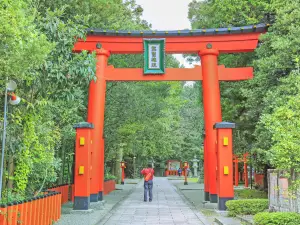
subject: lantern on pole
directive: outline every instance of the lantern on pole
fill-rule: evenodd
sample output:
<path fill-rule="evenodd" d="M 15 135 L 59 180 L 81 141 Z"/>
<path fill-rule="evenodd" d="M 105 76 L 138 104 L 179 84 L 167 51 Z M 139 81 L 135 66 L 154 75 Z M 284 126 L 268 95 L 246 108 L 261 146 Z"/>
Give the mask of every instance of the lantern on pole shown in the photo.
<path fill-rule="evenodd" d="M 125 163 L 126 164 L 124 161 L 121 161 L 120 164 L 121 169 L 122 169 L 121 184 L 124 185 L 124 181 L 125 175 L 124 170 L 126 167 Z"/>
<path fill-rule="evenodd" d="M 185 178 L 184 185 L 188 185 L 187 179 L 187 175 L 188 163 L 189 162 L 185 161 L 184 164 Z"/>

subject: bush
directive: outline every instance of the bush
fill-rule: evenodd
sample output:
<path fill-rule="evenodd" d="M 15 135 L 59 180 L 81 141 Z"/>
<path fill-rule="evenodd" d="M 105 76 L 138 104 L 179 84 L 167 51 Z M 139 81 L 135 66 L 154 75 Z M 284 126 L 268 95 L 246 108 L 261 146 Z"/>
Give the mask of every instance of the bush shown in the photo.
<path fill-rule="evenodd" d="M 267 212 L 263 212 L 255 215 L 254 218 L 255 225 L 299 225 L 300 223 L 300 214 L 296 213 L 288 212 L 277 212 L 271 213 Z"/>
<path fill-rule="evenodd" d="M 243 189 L 239 190 L 235 190 L 234 193 L 236 198 L 241 199 L 267 199 L 268 197 L 267 193 L 266 192 L 253 189 Z"/>
<path fill-rule="evenodd" d="M 116 176 L 115 176 L 111 174 L 107 173 L 106 175 L 105 173 L 105 180 L 116 180 L 117 179 Z"/>
<path fill-rule="evenodd" d="M 226 202 L 227 210 L 229 211 L 228 214 L 229 216 L 244 215 L 253 215 L 268 209 L 268 199 L 245 199 L 243 200 L 231 200 Z"/>

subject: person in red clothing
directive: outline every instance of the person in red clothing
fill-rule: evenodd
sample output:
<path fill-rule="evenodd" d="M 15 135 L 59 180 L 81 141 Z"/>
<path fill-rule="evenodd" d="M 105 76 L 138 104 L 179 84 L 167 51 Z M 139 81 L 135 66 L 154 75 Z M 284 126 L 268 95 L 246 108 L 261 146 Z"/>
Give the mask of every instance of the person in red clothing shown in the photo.
<path fill-rule="evenodd" d="M 152 168 L 152 164 L 148 164 L 148 167 L 143 169 L 141 172 L 142 175 L 144 175 L 144 200 L 146 203 L 148 194 L 149 191 L 149 202 L 153 201 L 152 200 L 153 195 L 152 194 L 153 183 L 154 169 Z"/>

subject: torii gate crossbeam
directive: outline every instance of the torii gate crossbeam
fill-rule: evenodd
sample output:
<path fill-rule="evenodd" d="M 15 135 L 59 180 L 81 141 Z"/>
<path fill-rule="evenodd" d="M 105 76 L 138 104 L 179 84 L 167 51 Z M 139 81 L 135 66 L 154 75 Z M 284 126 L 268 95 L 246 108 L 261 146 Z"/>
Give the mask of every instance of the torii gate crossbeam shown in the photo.
<path fill-rule="evenodd" d="M 201 66 L 195 66 L 195 68 L 190 69 L 180 68 L 182 69 L 174 68 L 167 68 L 166 72 L 163 76 L 153 75 L 143 75 L 143 69 L 133 68 L 114 68 L 113 66 L 109 66 L 106 68 L 104 80 L 109 81 L 202 81 L 203 79 L 202 74 L 202 70 Z M 253 67 L 235 68 L 227 68 L 223 65 L 218 65 L 218 77 L 219 81 L 230 81 L 247 80 L 253 78 Z"/>

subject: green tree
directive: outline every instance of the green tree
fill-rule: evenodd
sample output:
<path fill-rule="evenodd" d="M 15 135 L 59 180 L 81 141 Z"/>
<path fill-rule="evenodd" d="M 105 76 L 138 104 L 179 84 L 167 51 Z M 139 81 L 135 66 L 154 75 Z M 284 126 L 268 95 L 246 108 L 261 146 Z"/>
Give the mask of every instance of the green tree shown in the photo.
<path fill-rule="evenodd" d="M 246 1 L 242 0 L 236 1 L 210 1 L 209 0 L 199 2 L 193 1 L 190 6 L 189 17 L 192 23 L 193 28 L 212 27 L 240 26 L 258 23 L 271 23 L 272 25 L 266 34 L 261 36 L 261 40 L 258 48 L 255 53 L 225 55 L 220 57 L 220 62 L 229 67 L 250 66 L 254 66 L 255 76 L 253 80 L 249 81 L 234 83 L 222 83 L 221 87 L 223 119 L 236 122 L 238 125 L 234 135 L 234 148 L 237 153 L 242 153 L 250 150 L 255 156 L 254 162 L 258 171 L 265 171 L 271 167 L 281 167 L 272 159 L 278 154 L 274 150 L 275 143 L 273 139 L 275 139 L 274 128 L 270 121 L 275 121 L 274 119 L 279 117 L 279 110 L 288 100 L 293 95 L 288 91 L 282 91 L 283 87 L 287 87 L 287 81 L 293 83 L 292 79 L 282 80 L 283 77 L 289 77 L 292 71 L 297 69 L 297 65 L 295 61 L 299 56 L 299 41 L 296 34 L 299 30 L 299 1 L 281 1 L 277 0 L 267 1 Z M 289 169 L 288 163 L 285 169 Z M 286 130 L 287 135 L 291 132 Z M 278 98 L 282 100 L 277 101 Z"/>

